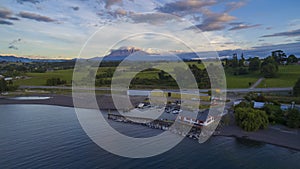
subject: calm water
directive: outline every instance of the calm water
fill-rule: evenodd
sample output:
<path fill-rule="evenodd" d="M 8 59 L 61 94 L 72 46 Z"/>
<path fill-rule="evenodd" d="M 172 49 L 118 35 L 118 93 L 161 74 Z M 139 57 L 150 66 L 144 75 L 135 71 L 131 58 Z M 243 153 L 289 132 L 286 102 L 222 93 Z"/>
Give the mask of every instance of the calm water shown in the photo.
<path fill-rule="evenodd" d="M 214 137 L 204 144 L 199 144 L 194 140 L 186 139 L 173 149 L 161 155 L 144 159 L 132 159 L 120 157 L 109 153 L 100 148 L 91 141 L 81 128 L 73 109 L 64 107 L 39 105 L 0 105 L 0 168 L 205 168 L 213 169 L 222 168 L 247 168 L 251 169 L 256 168 L 289 168 L 293 169 L 300 168 L 300 152 L 271 145 L 251 141 L 222 137 Z M 114 128 L 133 136 L 139 137 L 155 135 L 162 131 L 146 128 L 146 127 L 115 122 L 110 122 Z"/>

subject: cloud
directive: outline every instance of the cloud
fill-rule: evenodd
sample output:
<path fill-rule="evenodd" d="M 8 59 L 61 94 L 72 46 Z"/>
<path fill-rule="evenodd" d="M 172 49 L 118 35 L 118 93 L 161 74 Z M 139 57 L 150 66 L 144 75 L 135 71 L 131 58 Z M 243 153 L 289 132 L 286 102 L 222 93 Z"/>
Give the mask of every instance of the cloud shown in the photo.
<path fill-rule="evenodd" d="M 0 18 L 4 19 L 15 20 L 20 20 L 18 18 L 11 16 L 14 14 L 9 10 L 4 8 L 0 8 Z"/>
<path fill-rule="evenodd" d="M 182 1 L 170 2 L 172 3 L 167 3 L 164 5 L 155 9 L 159 11 L 160 12 L 167 13 L 176 14 L 184 12 L 191 13 L 195 12 L 199 12 L 201 9 L 202 8 L 207 6 L 211 6 L 217 3 L 217 1 L 215 0 L 180 0 Z"/>
<path fill-rule="evenodd" d="M 273 44 L 258 46 L 253 47 L 252 51 L 258 52 L 265 53 L 264 55 L 259 55 L 262 56 L 267 56 L 269 55 L 271 51 L 277 50 L 279 49 L 284 51 L 285 53 L 290 54 L 294 54 L 298 56 L 300 56 L 300 42 L 293 42 L 295 43 L 279 44 L 271 45 Z"/>
<path fill-rule="evenodd" d="M 8 21 L 2 20 L 0 20 L 0 24 L 5 25 L 13 25 L 13 23 Z"/>
<path fill-rule="evenodd" d="M 202 23 L 195 26 L 198 28 L 202 30 L 203 31 L 212 31 L 221 30 L 226 28 L 226 24 L 231 21 L 236 19 L 235 17 L 230 15 L 227 13 L 214 13 L 210 11 L 206 10 L 204 13 L 204 19 Z"/>
<path fill-rule="evenodd" d="M 289 31 L 276 33 L 268 35 L 260 36 L 263 37 L 278 37 L 282 36 L 291 37 L 300 36 L 300 29 L 296 29 L 298 30 L 293 30 Z"/>
<path fill-rule="evenodd" d="M 35 20 L 41 22 L 52 22 L 57 21 L 49 17 L 40 15 L 38 14 L 27 12 L 20 12 L 18 15 L 23 18 Z"/>
<path fill-rule="evenodd" d="M 108 9 L 110 9 L 110 7 L 116 4 L 122 3 L 122 0 L 104 0 L 105 4 L 105 8 Z"/>
<path fill-rule="evenodd" d="M 273 28 L 271 27 L 266 27 L 266 30 L 271 30 Z"/>
<path fill-rule="evenodd" d="M 126 15 L 130 12 L 127 12 L 127 11 L 120 8 L 117 9 L 113 11 L 109 11 L 107 12 L 109 15 L 114 17 L 115 18 L 126 16 L 128 16 Z M 99 13 L 100 15 L 104 13 Z"/>
<path fill-rule="evenodd" d="M 77 6 L 73 6 L 75 7 L 71 7 L 74 11 L 78 11 L 79 9 L 79 7 Z"/>
<path fill-rule="evenodd" d="M 238 1 L 240 2 L 230 2 L 226 4 L 226 7 L 225 12 L 230 12 L 239 8 L 245 5 L 246 3 L 242 1 Z"/>
<path fill-rule="evenodd" d="M 233 22 L 229 23 L 229 25 L 234 26 L 244 24 L 244 22 Z"/>
<path fill-rule="evenodd" d="M 171 15 L 162 13 L 154 12 L 156 13 L 145 13 L 147 14 L 133 13 L 131 12 L 129 16 L 135 23 L 145 23 L 156 24 L 154 25 L 164 22 L 172 20 L 176 19 Z"/>
<path fill-rule="evenodd" d="M 231 31 L 236 30 L 247 29 L 261 26 L 261 24 L 248 25 L 246 24 L 241 24 L 237 25 L 229 29 Z"/>
<path fill-rule="evenodd" d="M 18 3 L 23 4 L 25 2 L 27 2 L 35 4 L 41 2 L 38 0 L 17 0 Z"/>

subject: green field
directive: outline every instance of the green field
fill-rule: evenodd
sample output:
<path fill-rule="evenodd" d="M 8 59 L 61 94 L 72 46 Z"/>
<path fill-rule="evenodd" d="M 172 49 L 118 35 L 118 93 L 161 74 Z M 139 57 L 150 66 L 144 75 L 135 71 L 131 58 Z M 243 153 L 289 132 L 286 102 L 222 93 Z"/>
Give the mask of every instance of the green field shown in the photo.
<path fill-rule="evenodd" d="M 267 87 L 290 87 L 294 85 L 296 81 L 300 76 L 300 65 L 289 65 L 287 66 L 280 66 L 279 68 L 278 77 L 269 79 L 265 79 L 258 87 L 260 88 Z M 73 72 L 73 68 L 68 70 L 59 70 L 51 72 L 41 73 L 27 73 L 26 75 L 30 79 L 23 79 L 14 81 L 14 84 L 19 85 L 41 86 L 46 85 L 46 80 L 50 78 L 59 78 L 67 81 L 67 85 L 71 85 L 72 76 Z M 230 73 L 226 73 L 227 87 L 230 88 L 249 88 L 249 82 L 254 83 L 262 76 L 259 72 L 249 74 L 245 75 L 233 75 Z M 150 71 L 139 73 L 136 77 L 147 79 L 157 79 L 158 77 L 157 73 L 160 71 Z M 98 75 L 102 70 L 104 71 L 108 68 L 99 68 Z M 196 66 L 203 67 L 200 64 Z"/>
<path fill-rule="evenodd" d="M 274 78 L 270 78 L 266 79 L 263 81 L 261 83 L 258 87 L 258 88 L 271 87 L 293 87 L 296 82 L 299 77 L 300 79 L 300 65 L 289 65 L 285 66 L 279 66 L 278 77 Z"/>
<path fill-rule="evenodd" d="M 253 84 L 262 76 L 257 72 L 254 73 L 245 75 L 233 75 L 229 73 L 226 73 L 227 88 L 249 88 L 249 82 Z"/>
<path fill-rule="evenodd" d="M 42 86 L 46 85 L 46 83 L 47 79 L 52 78 L 59 78 L 67 81 L 67 85 L 71 85 L 72 76 L 73 72 L 73 69 L 70 69 L 66 70 L 59 70 L 51 72 L 41 73 L 28 73 L 25 75 L 29 77 L 29 79 L 23 79 L 15 81 L 14 80 L 14 84 L 19 85 L 37 86 Z"/>

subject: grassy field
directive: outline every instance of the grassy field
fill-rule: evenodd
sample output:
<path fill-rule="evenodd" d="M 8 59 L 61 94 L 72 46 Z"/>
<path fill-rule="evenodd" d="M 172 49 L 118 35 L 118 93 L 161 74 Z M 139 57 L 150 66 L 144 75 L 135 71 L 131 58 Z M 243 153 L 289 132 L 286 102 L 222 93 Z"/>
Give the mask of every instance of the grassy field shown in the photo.
<path fill-rule="evenodd" d="M 300 65 L 289 65 L 285 66 L 280 66 L 279 69 L 278 73 L 278 77 L 274 78 L 270 78 L 266 79 L 263 81 L 261 83 L 258 87 L 258 88 L 271 87 L 293 87 L 296 82 L 299 77 L 300 79 Z"/>
<path fill-rule="evenodd" d="M 14 84 L 19 85 L 37 86 L 42 86 L 46 85 L 46 83 L 47 79 L 54 78 L 59 78 L 67 81 L 67 85 L 71 85 L 72 76 L 73 72 L 73 69 L 70 69 L 66 70 L 59 70 L 51 72 L 41 73 L 28 73 L 25 75 L 31 78 L 27 79 L 23 79 L 15 81 L 14 80 Z"/>
<path fill-rule="evenodd" d="M 259 73 L 257 72 L 256 72 L 252 74 L 242 75 L 233 75 L 229 73 L 226 73 L 227 88 L 249 88 L 249 82 L 253 84 L 261 77 Z"/>
<path fill-rule="evenodd" d="M 265 79 L 258 87 L 260 88 L 267 87 L 290 87 L 294 85 L 297 80 L 300 76 L 300 65 L 289 65 L 287 66 L 280 66 L 279 69 L 278 77 L 269 79 Z M 28 73 L 25 75 L 31 78 L 14 81 L 14 84 L 21 85 L 39 86 L 46 85 L 46 80 L 50 78 L 59 78 L 67 81 L 67 85 L 71 85 L 73 70 L 69 69 L 70 70 L 60 70 L 51 72 L 41 73 Z M 262 76 L 259 72 L 249 74 L 245 75 L 239 75 L 237 76 L 230 73 L 226 73 L 227 87 L 230 88 L 249 88 L 249 82 L 254 83 Z M 143 72 L 138 74 L 137 77 L 147 79 L 151 79 L 158 78 L 157 73 L 160 71 L 151 71 L 149 72 Z M 199 63 L 198 67 L 202 67 L 204 65 Z M 105 71 L 106 68 L 100 68 Z M 98 73 L 101 73 L 101 69 Z M 128 72 L 129 74 L 132 72 Z"/>

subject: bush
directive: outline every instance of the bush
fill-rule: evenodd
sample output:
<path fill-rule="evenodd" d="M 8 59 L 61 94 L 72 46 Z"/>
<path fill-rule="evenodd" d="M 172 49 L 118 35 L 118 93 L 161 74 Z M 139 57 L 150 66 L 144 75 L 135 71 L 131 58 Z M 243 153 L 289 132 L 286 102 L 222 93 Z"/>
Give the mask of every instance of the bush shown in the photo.
<path fill-rule="evenodd" d="M 243 130 L 248 131 L 255 131 L 259 129 L 263 129 L 267 127 L 269 123 L 268 118 L 268 117 L 265 111 L 253 109 L 254 108 L 236 108 L 235 111 L 235 118 L 238 126 L 240 126 Z"/>
<path fill-rule="evenodd" d="M 285 123 L 284 114 L 280 107 L 281 106 L 269 104 L 266 104 L 263 109 L 267 113 L 269 121 L 270 122 L 274 124 L 282 124 L 284 125 Z"/>
<path fill-rule="evenodd" d="M 59 78 L 50 78 L 52 79 L 47 79 L 46 84 L 46 85 L 51 86 L 63 85 L 67 83 L 66 80 L 62 80 Z"/>
<path fill-rule="evenodd" d="M 295 84 L 293 88 L 293 92 L 294 96 L 300 96 L 300 77 Z"/>
<path fill-rule="evenodd" d="M 290 109 L 289 111 L 288 109 L 287 120 L 287 126 L 291 128 L 299 128 L 300 126 L 300 112 L 296 109 Z"/>
<path fill-rule="evenodd" d="M 7 83 L 2 77 L 0 80 L 0 93 L 7 91 Z"/>

